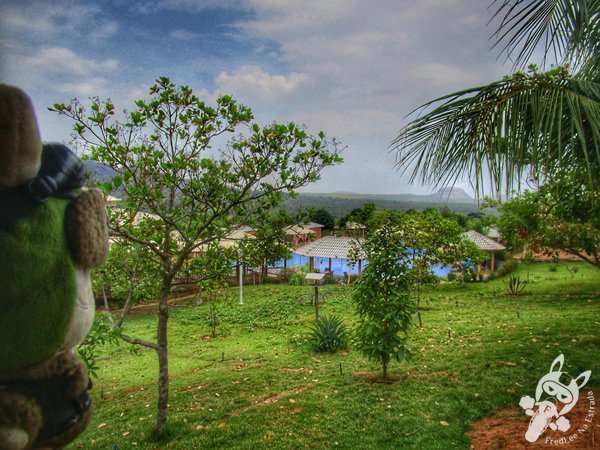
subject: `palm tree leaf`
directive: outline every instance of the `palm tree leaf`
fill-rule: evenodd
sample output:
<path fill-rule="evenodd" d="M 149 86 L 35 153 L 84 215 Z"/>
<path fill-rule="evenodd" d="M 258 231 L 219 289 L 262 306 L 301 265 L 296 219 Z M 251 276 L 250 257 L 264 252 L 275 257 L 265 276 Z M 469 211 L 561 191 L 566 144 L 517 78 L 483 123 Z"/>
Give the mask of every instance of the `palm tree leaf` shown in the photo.
<path fill-rule="evenodd" d="M 496 41 L 494 47 L 504 44 L 502 51 L 506 53 L 508 58 L 515 56 L 515 66 L 525 66 L 534 52 L 542 44 L 545 57 L 552 53 L 557 62 L 580 66 L 591 58 L 597 58 L 599 43 L 600 0 L 495 0 L 493 4 L 500 4 L 492 19 L 500 19 L 500 25 L 493 37 Z"/>
<path fill-rule="evenodd" d="M 389 147 L 397 153 L 397 168 L 403 172 L 412 170 L 411 178 L 437 187 L 455 183 L 466 174 L 471 174 L 476 189 L 479 193 L 487 182 L 493 194 L 499 194 L 502 186 L 509 190 L 518 185 L 525 175 L 539 182 L 552 178 L 559 170 L 579 168 L 587 173 L 587 183 L 591 186 L 599 183 L 593 175 L 600 169 L 600 83 L 575 77 L 520 74 L 488 85 L 450 94 L 427 103 L 423 108 L 432 110 L 416 118 L 404 128 Z"/>

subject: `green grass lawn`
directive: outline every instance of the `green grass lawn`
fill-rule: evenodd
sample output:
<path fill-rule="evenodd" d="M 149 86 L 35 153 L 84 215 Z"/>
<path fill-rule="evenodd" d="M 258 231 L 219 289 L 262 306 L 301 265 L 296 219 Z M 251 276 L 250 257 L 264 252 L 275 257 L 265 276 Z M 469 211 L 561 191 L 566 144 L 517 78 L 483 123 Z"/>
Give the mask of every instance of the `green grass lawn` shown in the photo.
<path fill-rule="evenodd" d="M 518 276 L 531 279 L 523 296 L 507 297 L 502 279 L 485 283 L 441 284 L 426 289 L 422 299 L 424 328 L 413 327 L 410 334 L 413 353 L 412 363 L 390 364 L 390 372 L 400 379 L 390 385 L 373 382 L 372 375 L 380 369 L 351 348 L 332 354 L 314 353 L 305 338 L 314 318 L 310 287 L 271 285 L 245 287 L 244 305 L 238 305 L 237 291 L 220 301 L 221 324 L 218 337 L 211 340 L 206 306 L 179 306 L 171 310 L 169 338 L 171 387 L 167 439 L 155 441 L 152 431 L 156 415 L 157 358 L 153 351 L 140 348 L 135 352 L 126 344 L 101 348 L 99 379 L 94 381 L 95 416 L 86 433 L 69 448 L 103 449 L 158 448 L 186 449 L 215 448 L 237 449 L 266 448 L 431 449 L 470 448 L 470 439 L 464 435 L 472 423 L 502 406 L 517 406 L 522 395 L 533 396 L 538 379 L 547 372 L 556 355 L 565 354 L 566 368 L 574 377 L 583 369 L 593 371 L 588 387 L 600 387 L 600 272 L 586 264 L 568 264 L 580 268 L 573 278 L 564 265 L 550 263 L 519 267 Z M 320 314 L 338 314 L 349 327 L 355 322 L 350 286 L 337 285 L 320 288 L 324 301 Z M 155 314 L 128 318 L 125 331 L 132 336 L 153 339 L 156 331 Z"/>

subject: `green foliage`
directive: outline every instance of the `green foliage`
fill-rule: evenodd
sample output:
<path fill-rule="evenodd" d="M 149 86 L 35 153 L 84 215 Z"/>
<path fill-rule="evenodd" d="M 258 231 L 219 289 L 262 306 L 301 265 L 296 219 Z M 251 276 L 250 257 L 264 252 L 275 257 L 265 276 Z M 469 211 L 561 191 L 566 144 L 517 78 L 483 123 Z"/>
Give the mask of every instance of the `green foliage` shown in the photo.
<path fill-rule="evenodd" d="M 338 223 L 340 227 L 345 228 L 348 222 L 354 222 L 359 224 L 366 225 L 371 218 L 374 214 L 376 210 L 376 206 L 374 202 L 369 202 L 364 204 L 363 204 L 362 208 L 354 208 L 350 213 L 345 216 L 340 218 Z"/>
<path fill-rule="evenodd" d="M 95 292 L 106 291 L 112 298 L 122 302 L 129 298 L 134 303 L 155 300 L 160 294 L 160 277 L 156 270 L 156 266 L 153 262 L 154 255 L 144 247 L 132 242 L 124 240 L 111 243 L 108 259 L 106 263 L 92 272 L 92 283 Z"/>
<path fill-rule="evenodd" d="M 88 109 L 77 99 L 66 105 L 57 103 L 51 110 L 72 120 L 76 134 L 90 158 L 112 167 L 119 174 L 103 187 L 108 191 L 119 188 L 124 196 L 118 208 L 109 208 L 109 227 L 116 237 L 143 247 L 153 268 L 147 276 L 156 276 L 160 285 L 156 342 L 136 340 L 136 342 L 156 350 L 159 356 L 159 393 L 156 431 L 158 435 L 165 434 L 168 399 L 168 298 L 177 276 L 184 272 L 194 253 L 206 253 L 247 219 L 266 210 L 272 210 L 280 204 L 285 194 L 294 195 L 296 189 L 318 180 L 323 168 L 342 162 L 337 142 L 327 140 L 323 131 L 314 136 L 292 122 L 285 124 L 274 123 L 263 127 L 256 123 L 251 109 L 237 102 L 229 95 L 221 95 L 214 106 L 207 105 L 187 86 L 177 86 L 167 77 L 160 77 L 149 90 L 149 99 L 135 101 L 135 107 L 119 119 L 114 105 L 108 100 L 92 99 Z M 210 149 L 224 134 L 232 137 L 225 149 L 216 153 Z M 222 275 L 204 271 L 195 281 L 211 280 Z"/>
<path fill-rule="evenodd" d="M 348 330 L 339 316 L 332 315 L 330 316 L 321 316 L 317 319 L 316 323 L 312 328 L 309 340 L 315 349 L 320 352 L 335 352 L 339 349 L 346 348 L 348 337 Z"/>
<path fill-rule="evenodd" d="M 511 275 L 508 280 L 503 281 L 506 288 L 506 294 L 512 296 L 516 296 L 521 295 L 524 291 L 528 283 L 524 280 L 521 280 L 518 275 Z"/>
<path fill-rule="evenodd" d="M 250 223 L 253 229 L 252 237 L 246 237 L 239 244 L 240 249 L 244 265 L 250 267 L 261 267 L 265 276 L 267 267 L 282 259 L 287 259 L 290 255 L 290 247 L 287 241 L 287 236 L 285 231 L 285 227 L 297 223 L 298 218 L 288 215 L 285 211 L 281 210 L 274 213 L 270 210 L 263 210 L 252 217 Z"/>
<path fill-rule="evenodd" d="M 398 153 L 399 169 L 412 170 L 412 179 L 419 178 L 424 182 L 444 186 L 469 174 L 478 193 L 488 189 L 499 197 L 525 180 L 550 186 L 561 182 L 561 177 L 576 175 L 578 186 L 597 195 L 600 188 L 597 175 L 600 165 L 600 24 L 597 18 L 600 13 L 600 3 L 596 0 L 541 0 L 533 2 L 507 0 L 498 3 L 497 17 L 501 18 L 500 27 L 495 36 L 498 40 L 508 42 L 504 48 L 510 56 L 516 54 L 519 67 L 529 64 L 528 69 L 487 85 L 470 88 L 449 94 L 427 103 L 417 110 L 427 112 L 407 125 L 391 145 Z M 540 46 L 548 53 L 553 52 L 558 64 L 546 71 L 541 71 L 527 60 Z M 561 202 L 570 203 L 567 197 L 561 197 Z"/>
<path fill-rule="evenodd" d="M 312 221 L 322 225 L 324 230 L 333 230 L 335 227 L 335 220 L 332 214 L 328 210 L 320 208 L 322 209 L 312 210 L 310 213 L 310 218 Z"/>
<path fill-rule="evenodd" d="M 595 194 L 583 185 L 581 177 L 565 176 L 552 184 L 543 186 L 534 192 L 526 192 L 511 199 L 499 207 L 501 214 L 499 222 L 502 233 L 506 238 L 509 246 L 514 249 L 526 247 L 536 251 L 550 253 L 560 250 L 577 255 L 587 262 L 600 268 L 600 222 L 599 205 Z"/>
<path fill-rule="evenodd" d="M 567 266 L 567 269 L 571 276 L 571 278 L 575 278 L 575 276 L 578 272 L 579 271 L 579 267 L 577 266 Z"/>
<path fill-rule="evenodd" d="M 288 284 L 294 286 L 300 286 L 305 284 L 305 277 L 308 272 L 308 266 L 301 266 L 288 277 Z"/>
<path fill-rule="evenodd" d="M 206 318 L 211 330 L 211 334 L 212 338 L 217 338 L 217 329 L 221 322 L 220 310 L 216 300 L 214 299 L 208 303 L 208 308 Z"/>
<path fill-rule="evenodd" d="M 364 269 L 361 277 L 354 283 L 353 298 L 359 318 L 355 333 L 355 344 L 358 350 L 368 358 L 379 362 L 382 367 L 384 380 L 388 379 L 388 365 L 391 360 L 401 361 L 409 358 L 407 338 L 412 319 L 412 314 L 415 310 L 415 303 L 411 296 L 414 275 L 410 263 L 410 248 L 402 231 L 394 227 L 386 226 L 369 235 L 361 248 L 370 264 Z"/>
<path fill-rule="evenodd" d="M 523 295 L 498 301 L 498 292 L 505 290 L 501 281 L 464 285 L 448 283 L 423 290 L 429 299 L 426 326 L 411 333 L 410 344 L 419 351 L 411 361 L 408 379 L 391 385 L 371 383 L 376 364 L 368 364 L 358 351 L 319 355 L 308 350 L 307 331 L 315 323 L 312 307 L 297 300 L 309 292 L 308 288 L 284 285 L 247 286 L 243 308 L 234 299 L 221 303 L 223 323 L 232 324 L 227 339 L 202 339 L 208 333 L 204 313 L 208 305 L 183 305 L 171 309 L 170 337 L 171 355 L 170 442 L 157 443 L 150 431 L 149 416 L 153 412 L 147 407 L 157 395 L 153 352 L 143 350 L 134 356 L 123 346 L 98 346 L 100 379 L 94 380 L 95 410 L 89 427 L 71 447 L 100 450 L 114 448 L 217 449 L 236 448 L 315 448 L 315 437 L 326 439 L 334 431 L 338 448 L 379 448 L 416 449 L 469 448 L 474 443 L 465 434 L 475 418 L 489 416 L 491 410 L 518 403 L 519 396 L 532 394 L 539 379 L 559 352 L 565 352 L 571 365 L 600 374 L 600 336 L 595 331 L 600 313 L 600 279 L 595 268 L 583 263 L 558 263 L 558 276 L 547 271 L 556 263 L 538 263 L 531 265 L 531 278 L 536 280 Z M 327 301 L 322 306 L 323 315 L 337 314 L 351 330 L 356 318 L 351 297 L 351 285 L 328 286 Z M 155 313 L 133 315 L 127 324 L 129 334 L 148 335 L 154 334 Z M 576 279 L 572 281 L 564 265 L 580 267 Z M 520 265 L 518 273 L 523 279 L 527 270 Z M 235 297 L 238 289 L 231 287 L 230 296 Z M 423 405 L 435 405 L 434 410 L 425 410 Z M 451 424 L 445 428 L 438 424 L 443 420 Z"/>
<path fill-rule="evenodd" d="M 121 334 L 120 330 L 114 328 L 111 323 L 108 313 L 104 313 L 96 314 L 93 325 L 85 340 L 80 345 L 77 350 L 79 356 L 84 363 L 90 375 L 95 378 L 98 378 L 98 371 L 100 368 L 97 362 L 101 347 L 107 344 L 118 345 L 121 340 Z"/>
<path fill-rule="evenodd" d="M 462 277 L 456 272 L 452 271 L 448 273 L 447 278 L 449 282 L 460 281 L 462 280 Z"/>
<path fill-rule="evenodd" d="M 496 272 L 495 272 L 497 277 L 502 277 L 507 275 L 515 271 L 518 266 L 518 261 L 514 259 L 511 258 L 504 261 L 504 262 Z"/>

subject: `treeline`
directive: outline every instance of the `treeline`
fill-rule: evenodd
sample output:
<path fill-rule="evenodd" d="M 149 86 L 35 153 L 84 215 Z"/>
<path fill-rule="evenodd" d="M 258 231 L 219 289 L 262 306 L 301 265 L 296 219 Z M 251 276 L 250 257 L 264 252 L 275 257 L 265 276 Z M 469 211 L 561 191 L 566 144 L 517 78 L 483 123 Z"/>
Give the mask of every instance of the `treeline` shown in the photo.
<path fill-rule="evenodd" d="M 367 201 L 363 198 L 345 198 L 327 195 L 301 194 L 294 198 L 287 199 L 282 205 L 282 208 L 292 214 L 311 209 L 317 210 L 323 209 L 329 212 L 335 219 L 339 219 L 350 214 L 353 210 L 362 208 Z M 419 211 L 432 208 L 434 209 L 447 208 L 455 212 L 463 214 L 477 213 L 481 211 L 475 203 L 446 202 L 426 202 L 393 200 L 381 198 L 381 199 L 371 196 L 368 200 L 369 203 L 373 203 L 377 209 L 395 210 L 402 211 Z"/>

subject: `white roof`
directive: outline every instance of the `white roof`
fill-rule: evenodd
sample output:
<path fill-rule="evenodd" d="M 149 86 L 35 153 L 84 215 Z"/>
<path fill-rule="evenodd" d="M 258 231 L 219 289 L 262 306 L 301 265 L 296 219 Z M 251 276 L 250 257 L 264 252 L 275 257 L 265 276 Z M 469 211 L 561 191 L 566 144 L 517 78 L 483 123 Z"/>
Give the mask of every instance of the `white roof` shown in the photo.
<path fill-rule="evenodd" d="M 313 234 L 313 231 L 311 229 L 304 225 L 291 225 L 286 227 L 285 226 L 284 230 L 287 235 L 306 235 Z"/>
<path fill-rule="evenodd" d="M 314 241 L 296 249 L 294 252 L 300 255 L 312 257 L 335 258 L 343 258 L 348 259 L 350 251 L 352 248 L 354 243 L 361 243 L 363 239 L 357 239 L 349 237 L 338 237 L 328 236 L 321 239 Z M 365 255 L 361 254 L 362 259 L 364 259 Z"/>
<path fill-rule="evenodd" d="M 501 238 L 501 236 L 498 229 L 494 227 L 490 227 L 487 229 L 486 236 L 490 238 L 495 239 Z"/>
<path fill-rule="evenodd" d="M 489 238 L 478 232 L 474 230 L 469 230 L 471 231 L 466 232 L 461 235 L 472 242 L 481 250 L 490 251 L 494 251 L 505 250 L 506 247 Z"/>

